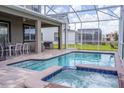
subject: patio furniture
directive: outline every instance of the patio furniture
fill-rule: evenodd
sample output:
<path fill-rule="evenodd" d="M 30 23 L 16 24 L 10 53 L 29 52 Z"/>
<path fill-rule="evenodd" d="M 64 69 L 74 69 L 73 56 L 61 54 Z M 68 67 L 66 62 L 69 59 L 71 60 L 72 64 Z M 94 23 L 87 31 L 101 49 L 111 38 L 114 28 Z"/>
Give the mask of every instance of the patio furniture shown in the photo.
<path fill-rule="evenodd" d="M 3 60 L 5 60 L 7 55 L 8 52 L 9 54 L 9 50 L 6 48 L 6 45 L 0 44 L 0 61 Z"/>
<path fill-rule="evenodd" d="M 22 43 L 16 43 L 15 48 L 15 50 L 14 51 L 16 56 L 20 54 L 21 56 L 22 52 Z"/>
<path fill-rule="evenodd" d="M 8 55 L 11 56 L 13 55 L 11 54 L 15 52 L 14 51 L 16 45 L 12 44 L 8 44 L 7 46 L 6 44 L 6 54 L 8 51 Z"/>
<path fill-rule="evenodd" d="M 44 42 L 45 49 L 52 49 L 53 47 L 53 43 L 51 42 Z"/>
<path fill-rule="evenodd" d="M 23 54 L 29 54 L 30 50 L 29 45 L 28 43 L 24 43 L 22 48 Z"/>

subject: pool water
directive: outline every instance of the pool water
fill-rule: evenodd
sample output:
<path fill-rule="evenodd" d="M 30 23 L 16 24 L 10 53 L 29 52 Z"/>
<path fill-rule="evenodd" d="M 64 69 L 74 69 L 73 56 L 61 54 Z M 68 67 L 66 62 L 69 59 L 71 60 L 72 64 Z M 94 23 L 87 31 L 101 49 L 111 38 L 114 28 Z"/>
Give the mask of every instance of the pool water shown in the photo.
<path fill-rule="evenodd" d="M 111 54 L 95 53 L 91 53 L 77 52 L 73 52 L 75 53 L 70 53 L 56 57 L 51 59 L 43 60 L 30 60 L 26 61 L 13 64 L 10 64 L 11 66 L 25 68 L 29 69 L 34 70 L 40 71 L 48 68 L 52 66 L 66 66 L 73 67 L 77 64 L 92 64 L 100 66 L 104 66 L 113 67 L 115 66 L 114 55 L 115 54 Z"/>
<path fill-rule="evenodd" d="M 83 71 L 79 70 L 64 70 L 61 72 L 49 79 L 46 81 L 50 82 L 66 86 L 76 88 L 117 88 L 119 87 L 118 83 L 118 79 L 116 75 L 109 74 L 105 74 L 96 72 Z"/>

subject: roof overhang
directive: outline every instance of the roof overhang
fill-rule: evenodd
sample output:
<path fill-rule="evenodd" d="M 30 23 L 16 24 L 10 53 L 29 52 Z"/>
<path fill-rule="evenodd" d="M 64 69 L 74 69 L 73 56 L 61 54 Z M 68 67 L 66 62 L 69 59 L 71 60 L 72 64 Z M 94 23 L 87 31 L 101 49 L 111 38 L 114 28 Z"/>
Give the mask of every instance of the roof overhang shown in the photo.
<path fill-rule="evenodd" d="M 5 12 L 9 14 L 11 14 L 24 17 L 33 19 L 34 20 L 41 20 L 41 22 L 44 22 L 56 25 L 60 25 L 65 23 L 59 20 L 57 20 L 53 18 L 51 18 L 40 13 L 35 12 L 29 9 L 24 8 L 20 6 L 12 5 L 1 5 L 0 7 L 0 11 Z"/>

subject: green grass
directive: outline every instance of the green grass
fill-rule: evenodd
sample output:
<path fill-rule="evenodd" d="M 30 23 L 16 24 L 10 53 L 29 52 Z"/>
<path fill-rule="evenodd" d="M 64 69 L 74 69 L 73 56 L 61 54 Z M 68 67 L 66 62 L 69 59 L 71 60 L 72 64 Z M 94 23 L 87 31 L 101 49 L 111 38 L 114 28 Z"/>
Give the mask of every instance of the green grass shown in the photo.
<path fill-rule="evenodd" d="M 59 48 L 58 47 L 58 44 L 54 44 L 53 47 L 55 49 Z M 65 48 L 65 45 L 63 43 L 62 48 Z"/>
<path fill-rule="evenodd" d="M 116 48 L 113 48 L 109 45 L 111 44 L 99 45 L 99 48 L 98 45 L 88 44 L 83 44 L 82 46 L 79 44 L 70 44 L 69 43 L 68 48 L 76 48 L 80 50 L 94 50 L 107 51 L 117 51 L 118 47 L 117 49 L 117 43 L 116 46 L 115 44 Z M 56 44 L 54 44 L 54 48 L 58 48 L 58 45 Z M 62 47 L 64 48 L 64 44 Z"/>

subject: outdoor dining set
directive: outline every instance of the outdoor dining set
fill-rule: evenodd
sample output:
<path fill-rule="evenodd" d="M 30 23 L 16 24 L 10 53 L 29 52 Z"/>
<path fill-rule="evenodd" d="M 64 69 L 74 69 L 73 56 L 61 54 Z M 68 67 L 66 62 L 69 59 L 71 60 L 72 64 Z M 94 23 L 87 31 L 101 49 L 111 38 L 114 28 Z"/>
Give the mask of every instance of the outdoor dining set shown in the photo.
<path fill-rule="evenodd" d="M 19 43 L 13 44 L 9 43 L 4 45 L 2 44 L 0 44 L 0 55 L 1 59 L 4 55 L 7 56 L 15 56 L 25 54 L 29 54 L 30 50 L 30 47 L 28 43 Z"/>

